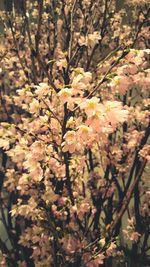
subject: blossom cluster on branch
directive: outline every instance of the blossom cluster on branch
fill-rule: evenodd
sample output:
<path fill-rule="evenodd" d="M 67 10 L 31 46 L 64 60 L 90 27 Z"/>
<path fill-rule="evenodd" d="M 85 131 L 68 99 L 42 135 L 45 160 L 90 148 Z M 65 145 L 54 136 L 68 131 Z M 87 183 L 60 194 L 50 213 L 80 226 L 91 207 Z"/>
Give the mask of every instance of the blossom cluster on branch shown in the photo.
<path fill-rule="evenodd" d="M 150 198 L 147 179 L 150 156 L 149 136 L 150 132 L 149 92 L 150 78 L 150 51 L 148 41 L 148 16 L 150 11 L 148 7 L 148 1 L 142 1 L 136 5 L 127 0 L 122 8 L 118 6 L 118 1 L 112 0 L 101 0 L 97 1 L 87 0 L 40 0 L 36 1 L 23 1 L 23 8 L 19 15 L 15 10 L 11 12 L 1 12 L 4 39 L 5 45 L 0 48 L 1 67 L 0 71 L 1 101 L 0 145 L 2 153 L 2 160 L 1 169 L 2 177 L 0 197 L 1 201 L 0 207 L 3 225 L 7 234 L 10 245 L 6 245 L 6 240 L 0 239 L 0 249 L 2 253 L 0 266 L 25 267 L 73 267 L 78 266 L 97 267 L 126 266 L 116 264 L 128 264 L 127 253 L 131 251 L 130 267 L 139 267 L 148 262 L 149 214 L 148 202 Z M 125 14 L 130 5 L 130 14 Z"/>

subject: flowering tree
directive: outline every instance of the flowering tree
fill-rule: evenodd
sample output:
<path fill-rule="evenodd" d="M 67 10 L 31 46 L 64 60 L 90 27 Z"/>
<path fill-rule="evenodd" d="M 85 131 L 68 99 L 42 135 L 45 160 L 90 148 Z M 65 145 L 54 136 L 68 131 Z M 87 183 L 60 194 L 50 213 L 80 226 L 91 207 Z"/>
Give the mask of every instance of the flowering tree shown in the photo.
<path fill-rule="evenodd" d="M 101 0 L 97 1 L 83 0 L 40 0 L 36 1 L 22 1 L 22 11 L 18 14 L 14 8 L 12 12 L 1 12 L 1 23 L 3 27 L 3 45 L 1 45 L 1 111 L 0 144 L 2 156 L 1 177 L 1 220 L 6 231 L 9 244 L 4 239 L 0 237 L 1 259 L 1 266 L 72 267 L 78 266 L 97 267 L 125 266 L 134 267 L 148 266 L 150 262 L 148 255 L 149 249 L 148 240 L 150 232 L 149 225 L 149 212 L 148 205 L 150 194 L 147 181 L 148 165 L 150 158 L 150 147 L 148 140 L 150 131 L 149 112 L 149 86 L 150 82 L 148 28 L 149 9 L 147 0 L 137 1 L 126 1 L 122 8 L 116 0 Z"/>

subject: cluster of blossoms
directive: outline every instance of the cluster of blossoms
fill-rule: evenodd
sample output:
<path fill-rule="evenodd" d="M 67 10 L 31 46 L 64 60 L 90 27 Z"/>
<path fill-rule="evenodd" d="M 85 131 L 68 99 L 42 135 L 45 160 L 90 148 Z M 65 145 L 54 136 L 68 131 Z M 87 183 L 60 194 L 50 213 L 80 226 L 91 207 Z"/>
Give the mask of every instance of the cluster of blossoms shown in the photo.
<path fill-rule="evenodd" d="M 128 224 L 127 229 L 124 229 L 123 231 L 125 235 L 125 238 L 129 239 L 130 241 L 137 242 L 140 236 L 141 235 L 137 232 L 135 230 L 134 220 L 133 217 L 130 219 L 128 219 Z"/>
<path fill-rule="evenodd" d="M 1 82 L 2 92 L 0 96 L 2 105 L 0 131 L 0 143 L 3 159 L 1 170 L 5 177 L 2 182 L 1 199 L 2 220 L 10 242 L 10 247 L 5 246 L 5 241 L 0 239 L 0 248 L 3 253 L 1 267 L 7 262 L 10 266 L 29 267 L 83 266 L 87 267 L 112 266 L 113 261 L 125 260 L 127 243 L 122 243 L 122 234 L 133 243 L 134 255 L 139 253 L 138 247 L 145 256 L 147 252 L 148 218 L 148 205 L 149 193 L 146 182 L 148 163 L 150 161 L 148 140 L 150 131 L 149 93 L 150 75 L 149 65 L 150 49 L 146 46 L 147 41 L 140 36 L 145 29 L 145 23 L 148 13 L 147 8 L 141 4 L 139 9 L 131 8 L 133 15 L 133 28 L 126 23 L 125 8 L 117 11 L 118 7 L 116 1 L 103 0 L 97 1 L 74 1 L 70 0 L 58 1 L 42 0 L 44 1 L 27 1 L 23 6 L 22 13 L 14 18 L 13 14 L 6 13 L 2 14 L 2 21 L 6 27 L 5 21 L 10 25 L 4 29 L 6 46 L 0 51 L 2 59 Z M 127 216 L 129 224 L 125 230 L 124 222 Z M 138 17 L 140 11 L 144 16 Z"/>

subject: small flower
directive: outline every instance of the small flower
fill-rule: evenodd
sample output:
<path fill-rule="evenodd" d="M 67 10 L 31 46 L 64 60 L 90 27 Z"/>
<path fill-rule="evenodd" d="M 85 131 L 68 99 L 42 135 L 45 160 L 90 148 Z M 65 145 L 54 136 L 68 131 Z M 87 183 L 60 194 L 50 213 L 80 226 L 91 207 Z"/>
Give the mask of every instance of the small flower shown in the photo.
<path fill-rule="evenodd" d="M 148 161 L 150 161 L 150 145 L 147 144 L 140 150 L 139 154 L 140 156 Z"/>
<path fill-rule="evenodd" d="M 91 99 L 87 99 L 84 103 L 81 104 L 81 108 L 82 108 L 84 109 L 86 114 L 89 116 L 93 116 L 96 112 L 97 111 L 99 111 L 101 107 L 99 103 L 99 99 L 96 97 L 92 97 Z"/>
<path fill-rule="evenodd" d="M 123 95 L 128 91 L 132 81 L 131 80 L 129 77 L 121 75 L 119 77 L 119 75 L 115 77 L 114 77 L 110 84 L 110 87 L 113 89 L 111 90 L 117 93 L 123 94 Z"/>
<path fill-rule="evenodd" d="M 117 245 L 113 242 L 112 241 L 106 252 L 107 256 L 113 256 L 115 252 L 117 246 L 115 246 Z"/>
<path fill-rule="evenodd" d="M 76 132 L 74 131 L 69 131 L 65 134 L 64 139 L 66 140 L 62 143 L 63 149 L 64 152 L 69 151 L 71 153 L 75 152 L 76 146 L 77 145 L 76 140 Z"/>
<path fill-rule="evenodd" d="M 30 104 L 29 107 L 29 111 L 32 113 L 39 113 L 40 105 L 38 100 L 34 98 Z"/>
<path fill-rule="evenodd" d="M 89 127 L 85 125 L 81 125 L 78 127 L 77 136 L 78 134 L 78 139 L 84 142 L 88 141 L 88 140 L 91 136 L 92 132 L 90 128 L 91 127 Z"/>
<path fill-rule="evenodd" d="M 72 98 L 72 89 L 66 88 L 62 89 L 58 94 L 59 98 L 63 105 L 64 104 L 67 102 L 71 102 Z"/>
<path fill-rule="evenodd" d="M 123 108 L 121 103 L 117 101 L 106 101 L 105 104 L 106 117 L 113 127 L 118 127 L 116 126 L 120 123 L 122 123 L 127 120 L 128 116 L 128 111 L 124 109 Z"/>
<path fill-rule="evenodd" d="M 103 247 L 105 244 L 106 243 L 105 238 L 103 238 L 99 240 L 100 245 Z"/>
<path fill-rule="evenodd" d="M 88 34 L 87 38 L 87 42 L 88 46 L 92 48 L 92 46 L 93 48 L 95 44 L 99 44 L 98 43 L 101 38 L 99 31 L 96 31 L 91 34 Z"/>
<path fill-rule="evenodd" d="M 46 95 L 50 92 L 50 88 L 48 84 L 44 83 L 40 83 L 39 86 L 35 86 L 37 89 L 36 88 L 35 92 L 37 95 L 39 99 Z"/>

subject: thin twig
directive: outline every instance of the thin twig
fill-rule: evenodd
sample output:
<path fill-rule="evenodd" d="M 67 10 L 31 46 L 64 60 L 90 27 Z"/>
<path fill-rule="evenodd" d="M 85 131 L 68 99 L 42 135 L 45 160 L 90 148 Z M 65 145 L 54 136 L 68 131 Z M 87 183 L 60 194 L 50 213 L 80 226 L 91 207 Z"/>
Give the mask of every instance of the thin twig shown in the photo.
<path fill-rule="evenodd" d="M 124 214 L 128 206 L 134 191 L 135 187 L 137 184 L 142 175 L 146 165 L 147 161 L 146 159 L 142 164 L 141 169 L 140 169 L 138 174 L 135 179 L 130 189 L 127 193 L 126 195 L 126 199 L 125 199 L 121 208 L 118 214 L 117 214 L 115 219 L 112 224 L 110 228 L 110 232 L 112 232 L 115 228 L 118 223 Z"/>
<path fill-rule="evenodd" d="M 72 54 L 72 48 L 73 34 L 73 19 L 75 8 L 77 1 L 78 0 L 75 0 L 73 4 L 70 16 L 71 16 L 70 23 L 70 37 L 69 44 L 68 55 L 69 61 L 70 61 Z"/>

